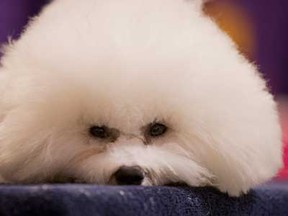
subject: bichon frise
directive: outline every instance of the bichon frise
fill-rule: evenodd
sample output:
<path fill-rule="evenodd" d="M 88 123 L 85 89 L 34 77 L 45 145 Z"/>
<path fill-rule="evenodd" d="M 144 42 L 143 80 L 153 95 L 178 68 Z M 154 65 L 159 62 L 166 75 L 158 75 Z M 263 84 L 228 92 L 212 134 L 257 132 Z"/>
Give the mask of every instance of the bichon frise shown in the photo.
<path fill-rule="evenodd" d="M 20 39 L 6 46 L 0 74 L 0 171 L 2 182 L 13 183 L 37 183 L 61 180 L 101 184 L 140 185 L 163 185 L 180 182 L 193 186 L 211 185 L 234 196 L 247 192 L 250 188 L 271 178 L 282 165 L 281 152 L 281 135 L 275 103 L 256 67 L 239 53 L 230 38 L 217 27 L 215 23 L 202 12 L 202 0 L 54 0 L 38 17 L 34 18 Z"/>

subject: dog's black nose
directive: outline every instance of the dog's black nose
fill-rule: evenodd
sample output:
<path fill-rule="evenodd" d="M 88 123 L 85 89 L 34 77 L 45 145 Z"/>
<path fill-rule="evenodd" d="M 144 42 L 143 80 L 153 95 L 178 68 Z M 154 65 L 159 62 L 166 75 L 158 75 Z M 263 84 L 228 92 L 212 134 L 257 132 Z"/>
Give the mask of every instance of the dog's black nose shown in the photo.
<path fill-rule="evenodd" d="M 144 173 L 142 169 L 138 166 L 122 166 L 115 172 L 114 176 L 117 184 L 120 185 L 141 185 L 142 182 L 144 178 Z"/>

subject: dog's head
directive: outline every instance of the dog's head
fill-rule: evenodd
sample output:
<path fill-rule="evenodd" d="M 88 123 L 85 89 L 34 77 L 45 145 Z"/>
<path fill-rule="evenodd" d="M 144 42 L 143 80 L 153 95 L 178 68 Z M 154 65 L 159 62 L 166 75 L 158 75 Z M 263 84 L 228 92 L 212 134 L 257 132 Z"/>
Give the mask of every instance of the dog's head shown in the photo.
<path fill-rule="evenodd" d="M 110 80 L 110 75 L 102 75 L 103 81 L 96 85 L 94 80 L 81 77 L 74 80 L 70 77 L 63 78 L 58 74 L 43 78 L 38 77 L 30 83 L 24 98 L 4 119 L 1 136 L 6 140 L 4 152 L 9 155 L 8 159 L 12 164 L 7 165 L 9 176 L 13 176 L 12 181 L 44 181 L 60 177 L 70 177 L 78 181 L 91 182 L 102 184 L 126 184 L 161 185 L 176 182 L 185 182 L 191 185 L 205 185 L 211 181 L 212 173 L 208 171 L 201 159 L 201 147 L 196 139 L 198 135 L 193 133 L 192 127 L 195 121 L 190 113 L 191 106 L 185 94 L 189 87 L 183 83 L 183 89 L 171 79 L 162 82 L 162 74 L 139 75 L 131 80 Z M 41 85 L 29 86 L 37 80 Z M 22 92 L 15 92 L 16 97 Z"/>
<path fill-rule="evenodd" d="M 272 97 L 266 90 L 264 81 L 257 75 L 255 67 L 240 55 L 228 37 L 218 29 L 213 22 L 202 14 L 198 3 L 194 4 L 179 0 L 168 1 L 160 0 L 142 1 L 138 0 L 108 1 L 96 1 L 88 0 L 84 2 L 63 0 L 52 3 L 30 26 L 19 40 L 7 48 L 1 71 L 0 132 L 0 172 L 5 180 L 12 182 L 39 182 L 70 178 L 77 181 L 104 184 L 162 185 L 171 183 L 182 182 L 193 186 L 212 185 L 232 195 L 237 195 L 248 190 L 252 186 L 273 176 L 281 164 L 281 138 L 277 115 Z"/>

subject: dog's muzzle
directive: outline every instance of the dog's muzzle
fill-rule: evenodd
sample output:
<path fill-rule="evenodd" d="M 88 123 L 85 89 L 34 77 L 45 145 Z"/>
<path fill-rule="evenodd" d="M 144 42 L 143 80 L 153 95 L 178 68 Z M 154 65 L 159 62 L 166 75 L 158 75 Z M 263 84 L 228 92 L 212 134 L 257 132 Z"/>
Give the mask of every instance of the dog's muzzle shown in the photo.
<path fill-rule="evenodd" d="M 122 166 L 113 174 L 113 178 L 115 179 L 116 184 L 121 185 L 141 185 L 143 180 L 145 176 L 144 171 L 141 167 L 137 166 Z"/>

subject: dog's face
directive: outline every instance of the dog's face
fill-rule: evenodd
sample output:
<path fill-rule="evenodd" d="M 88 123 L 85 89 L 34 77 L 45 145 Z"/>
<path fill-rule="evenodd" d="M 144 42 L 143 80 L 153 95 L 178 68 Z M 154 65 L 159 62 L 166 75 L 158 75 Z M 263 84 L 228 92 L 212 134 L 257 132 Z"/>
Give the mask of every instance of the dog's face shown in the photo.
<path fill-rule="evenodd" d="M 187 87 L 181 89 L 179 85 L 173 87 L 174 80 L 170 80 L 166 85 L 172 85 L 167 89 L 160 79 L 162 74 L 150 74 L 155 76 L 147 79 L 139 75 L 135 79 L 118 81 L 94 85 L 94 80 L 81 77 L 76 80 L 66 77 L 65 81 L 58 75 L 59 81 L 47 77 L 43 78 L 37 77 L 42 85 L 30 90 L 25 97 L 27 101 L 22 103 L 14 110 L 14 114 L 5 118 L 2 130 L 2 136 L 14 134 L 7 151 L 11 152 L 14 164 L 10 164 L 6 174 L 11 181 L 22 182 L 38 182 L 71 179 L 81 182 L 87 182 L 103 184 L 123 184 L 160 185 L 181 182 L 197 186 L 210 184 L 213 175 L 205 167 L 201 157 L 198 141 L 191 128 L 194 124 L 193 115 L 188 115 L 192 107 L 185 105 L 187 99 L 184 95 Z"/>
<path fill-rule="evenodd" d="M 0 173 L 6 182 L 42 182 L 58 180 L 107 184 L 162 185 L 179 182 L 194 186 L 212 185 L 232 195 L 238 195 L 251 187 L 273 176 L 281 164 L 281 137 L 275 105 L 271 96 L 265 89 L 265 83 L 256 73 L 256 68 L 240 55 L 226 35 L 221 32 L 211 20 L 202 14 L 199 5 L 178 0 L 165 1 L 165 6 L 162 10 L 164 0 L 145 1 L 145 4 L 139 4 L 140 0 L 106 1 L 95 1 L 89 0 L 85 3 L 61 0 L 51 4 L 36 21 L 34 21 L 20 40 L 8 48 L 2 61 L 0 113 L 1 122 L 0 133 Z M 63 11 L 68 11 L 64 18 Z"/>
<path fill-rule="evenodd" d="M 191 130 L 193 120 L 189 110 L 191 106 L 185 107 L 186 98 L 177 94 L 183 95 L 183 89 L 172 87 L 166 88 L 163 83 L 159 83 L 160 78 L 155 74 L 149 80 L 143 81 L 143 77 L 134 78 L 132 83 L 124 80 L 95 85 L 93 79 L 79 78 L 74 81 L 70 78 L 66 78 L 64 83 L 62 79 L 56 82 L 49 78 L 37 78 L 41 85 L 30 91 L 25 97 L 27 101 L 22 103 L 14 110 L 14 114 L 5 118 L 2 130 L 2 138 L 7 134 L 10 138 L 6 153 L 9 154 L 7 169 L 2 169 L 2 173 L 12 182 L 39 182 L 52 181 L 60 179 L 103 184 L 126 184 L 161 185 L 176 182 L 184 182 L 195 186 L 208 184 L 211 180 L 212 175 L 205 167 L 201 158 L 200 150 L 197 154 L 197 139 L 194 139 Z M 172 85 L 173 81 L 166 85 Z M 47 82 L 47 79 L 53 83 Z"/>

